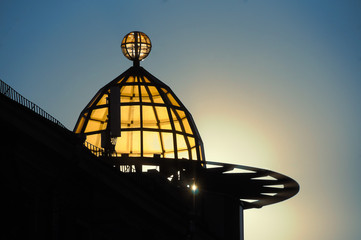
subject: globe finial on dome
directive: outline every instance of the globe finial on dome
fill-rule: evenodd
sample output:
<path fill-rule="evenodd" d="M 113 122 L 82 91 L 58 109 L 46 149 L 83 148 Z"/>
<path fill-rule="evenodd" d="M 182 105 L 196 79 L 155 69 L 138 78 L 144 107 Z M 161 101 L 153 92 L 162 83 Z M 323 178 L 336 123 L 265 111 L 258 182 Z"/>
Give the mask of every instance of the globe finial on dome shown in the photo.
<path fill-rule="evenodd" d="M 149 38 L 145 33 L 137 31 L 135 31 L 128 33 L 123 39 L 121 45 L 122 51 L 125 57 L 133 61 L 134 65 L 139 65 L 139 62 L 147 57 L 151 50 L 151 42 Z"/>

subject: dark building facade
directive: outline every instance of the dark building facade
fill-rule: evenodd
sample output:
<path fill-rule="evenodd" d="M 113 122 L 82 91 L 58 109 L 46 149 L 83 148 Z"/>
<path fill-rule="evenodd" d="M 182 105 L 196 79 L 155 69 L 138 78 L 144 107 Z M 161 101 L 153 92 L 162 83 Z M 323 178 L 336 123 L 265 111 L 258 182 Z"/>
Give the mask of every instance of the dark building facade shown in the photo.
<path fill-rule="evenodd" d="M 222 233 L 228 224 L 218 225 L 223 222 L 219 217 L 225 213 L 214 213 L 219 216 L 208 224 L 204 220 L 212 218 L 207 211 L 202 215 L 195 216 L 193 209 L 195 203 L 193 193 L 187 189 L 178 188 L 166 179 L 158 176 L 122 173 L 92 154 L 90 150 L 83 145 L 83 140 L 70 131 L 0 93 L 0 105 L 2 112 L 0 119 L 2 126 L 7 126 L 2 132 L 1 158 L 3 163 L 1 170 L 2 199 L 1 210 L 3 222 L 0 233 L 0 239 L 145 239 L 220 239 L 215 232 L 219 231 L 211 226 L 216 224 Z M 222 208 L 229 206 L 228 204 L 223 204 Z M 235 211 L 235 218 L 240 215 Z"/>
<path fill-rule="evenodd" d="M 89 151 L 75 134 L 3 95 L 0 95 L 2 112 L 0 120 L 2 125 L 8 127 L 2 131 L 3 144 L 1 150 L 1 157 L 3 164 L 1 169 L 2 195 L 1 214 L 3 218 L 0 234 L 0 239 L 22 239 L 27 238 L 40 239 L 179 239 L 187 239 L 193 227 L 191 220 L 192 196 L 190 192 L 184 192 L 171 186 L 169 182 L 149 176 L 131 176 L 118 171 L 101 161 Z M 211 232 L 198 230 L 194 239 L 213 239 Z"/>

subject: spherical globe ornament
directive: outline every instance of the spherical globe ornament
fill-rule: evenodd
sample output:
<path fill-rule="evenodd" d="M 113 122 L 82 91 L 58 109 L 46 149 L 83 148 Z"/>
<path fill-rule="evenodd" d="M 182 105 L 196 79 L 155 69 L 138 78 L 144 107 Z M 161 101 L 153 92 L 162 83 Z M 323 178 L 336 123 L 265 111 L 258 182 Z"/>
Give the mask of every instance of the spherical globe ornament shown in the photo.
<path fill-rule="evenodd" d="M 135 31 L 128 33 L 123 39 L 121 45 L 122 51 L 125 56 L 126 57 L 130 60 L 134 61 L 135 63 L 140 61 L 146 58 L 150 52 L 151 50 L 151 42 L 149 38 L 145 33 L 137 31 Z"/>

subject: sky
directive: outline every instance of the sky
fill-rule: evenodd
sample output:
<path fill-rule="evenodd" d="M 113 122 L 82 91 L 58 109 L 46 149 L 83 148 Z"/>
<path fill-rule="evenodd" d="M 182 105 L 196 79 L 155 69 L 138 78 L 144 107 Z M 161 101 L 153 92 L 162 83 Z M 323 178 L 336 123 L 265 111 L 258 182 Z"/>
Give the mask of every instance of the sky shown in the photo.
<path fill-rule="evenodd" d="M 359 240 L 361 235 L 361 210 L 359 206 L 361 199 L 361 106 L 361 0 L 149 0 L 145 1 L 97 0 L 32 1 L 0 0 L 0 78 L 24 96 L 38 105 L 72 130 L 81 111 L 100 88 L 130 67 L 132 63 L 121 54 L 120 43 L 122 39 L 130 31 L 143 31 L 150 37 L 153 45 L 150 55 L 140 65 L 169 86 L 192 114 L 203 140 L 207 160 L 253 166 L 273 170 L 289 176 L 297 181 L 301 187 L 299 194 L 287 201 L 255 210 L 245 210 L 245 240 L 267 239 L 272 240 L 288 239 L 327 240 L 340 239 Z"/>

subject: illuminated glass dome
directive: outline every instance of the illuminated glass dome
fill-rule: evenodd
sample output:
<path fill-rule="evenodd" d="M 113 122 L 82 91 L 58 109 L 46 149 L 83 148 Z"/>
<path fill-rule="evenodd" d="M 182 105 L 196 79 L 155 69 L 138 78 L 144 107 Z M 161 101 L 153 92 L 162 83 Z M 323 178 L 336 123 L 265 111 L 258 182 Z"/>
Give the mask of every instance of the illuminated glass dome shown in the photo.
<path fill-rule="evenodd" d="M 75 133 L 85 135 L 86 141 L 100 148 L 106 148 L 106 144 L 105 140 L 110 138 L 113 146 L 113 154 L 120 155 L 129 155 L 129 157 L 152 157 L 156 156 L 163 158 L 196 160 L 201 162 L 205 161 L 202 141 L 192 117 L 189 112 L 169 87 L 148 72 L 143 68 L 139 66 L 133 66 L 102 88 L 97 93 L 81 113 L 74 129 Z M 113 92 L 118 100 L 114 105 L 120 110 L 120 124 L 119 133 L 111 133 L 112 129 L 117 128 L 117 126 L 111 128 L 110 119 L 112 114 L 108 113 L 112 104 L 109 100 Z"/>

